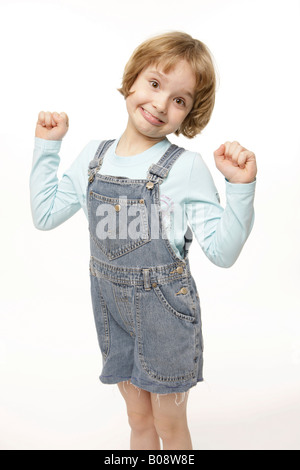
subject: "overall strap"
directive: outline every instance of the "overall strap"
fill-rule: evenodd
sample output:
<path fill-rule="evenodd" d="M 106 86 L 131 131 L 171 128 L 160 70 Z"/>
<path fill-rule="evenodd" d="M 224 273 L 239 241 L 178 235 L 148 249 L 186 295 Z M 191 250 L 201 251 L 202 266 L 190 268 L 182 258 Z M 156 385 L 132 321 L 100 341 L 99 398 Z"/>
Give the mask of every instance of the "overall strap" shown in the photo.
<path fill-rule="evenodd" d="M 110 146 L 112 145 L 115 140 L 105 140 L 107 141 L 102 141 L 98 147 L 98 148 L 94 157 L 89 164 L 88 171 L 88 176 L 89 182 L 93 182 L 95 175 L 100 169 L 102 165 L 105 153 Z"/>
<path fill-rule="evenodd" d="M 151 166 L 148 171 L 147 180 L 151 181 L 155 183 L 157 182 L 161 184 L 168 174 L 173 165 L 177 159 L 186 149 L 179 147 L 175 144 L 171 144 L 167 150 L 157 163 Z"/>
<path fill-rule="evenodd" d="M 156 183 L 161 184 L 168 174 L 173 165 L 178 158 L 185 150 L 184 148 L 176 146 L 175 144 L 172 144 L 165 153 L 160 159 L 157 164 L 154 164 L 149 168 L 147 177 L 148 181 L 146 186 L 148 189 L 152 189 Z M 186 232 L 184 236 L 184 261 L 188 258 L 189 249 L 192 243 L 193 239 L 193 233 L 191 229 L 188 224 Z"/>

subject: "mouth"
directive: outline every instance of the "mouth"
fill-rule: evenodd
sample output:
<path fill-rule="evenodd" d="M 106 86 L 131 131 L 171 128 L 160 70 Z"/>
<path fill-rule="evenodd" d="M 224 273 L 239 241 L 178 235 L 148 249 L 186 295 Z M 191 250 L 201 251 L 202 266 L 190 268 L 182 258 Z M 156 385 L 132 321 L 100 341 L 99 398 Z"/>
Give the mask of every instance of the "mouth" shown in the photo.
<path fill-rule="evenodd" d="M 149 122 L 154 125 L 159 126 L 163 125 L 165 122 L 161 120 L 149 112 L 147 111 L 142 107 L 140 107 L 141 114 L 142 114 L 145 119 Z"/>

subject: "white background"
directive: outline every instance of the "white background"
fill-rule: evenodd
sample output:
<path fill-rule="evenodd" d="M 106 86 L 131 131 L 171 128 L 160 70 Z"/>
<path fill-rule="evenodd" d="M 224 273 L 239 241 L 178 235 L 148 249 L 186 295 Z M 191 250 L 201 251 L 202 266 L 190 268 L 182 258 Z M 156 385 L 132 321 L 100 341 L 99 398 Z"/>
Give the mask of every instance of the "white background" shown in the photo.
<path fill-rule="evenodd" d="M 224 204 L 224 180 L 214 166 L 213 151 L 226 140 L 237 140 L 256 153 L 259 168 L 256 198 L 256 220 L 254 229 L 238 261 L 231 269 L 220 269 L 208 262 L 195 240 L 191 252 L 191 264 L 201 297 L 205 346 L 205 381 L 190 392 L 189 421 L 195 449 L 300 449 L 300 439 L 299 198 L 300 194 L 299 101 L 299 1 L 257 0 L 168 0 L 157 2 L 138 0 L 117 1 L 75 0 L 28 1 L 0 0 L 1 81 L 0 92 L 1 251 L 0 348 L 0 449 L 129 449 L 129 434 L 125 406 L 116 387 L 99 384 L 101 361 L 91 309 L 88 268 L 89 246 L 87 223 L 82 211 L 54 231 L 40 232 L 33 227 L 29 202 L 29 183 L 36 117 L 40 110 L 67 111 L 71 126 L 62 146 L 60 176 L 90 139 L 116 138 L 122 132 L 126 122 L 124 100 L 116 90 L 120 85 L 123 68 L 133 49 L 143 40 L 153 35 L 171 30 L 185 31 L 205 42 L 214 54 L 220 79 L 213 117 L 204 132 L 191 141 L 171 135 L 171 140 L 201 153 L 210 168 Z"/>

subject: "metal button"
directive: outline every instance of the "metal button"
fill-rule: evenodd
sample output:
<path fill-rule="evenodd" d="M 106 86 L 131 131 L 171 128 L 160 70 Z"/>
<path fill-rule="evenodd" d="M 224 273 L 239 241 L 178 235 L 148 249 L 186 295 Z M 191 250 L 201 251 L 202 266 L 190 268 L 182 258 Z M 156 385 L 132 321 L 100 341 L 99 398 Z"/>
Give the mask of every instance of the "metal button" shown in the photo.
<path fill-rule="evenodd" d="M 157 283 L 155 281 L 153 284 L 152 282 L 152 287 L 155 288 L 157 287 Z"/>
<path fill-rule="evenodd" d="M 140 199 L 139 202 L 140 204 L 144 204 L 144 199 Z"/>
<path fill-rule="evenodd" d="M 154 185 L 154 183 L 150 181 L 146 184 L 146 188 L 149 189 L 153 189 Z"/>
<path fill-rule="evenodd" d="M 184 294 L 182 295 L 184 295 L 188 293 L 188 289 L 184 287 L 180 289 L 179 292 L 176 293 L 176 295 Z"/>
<path fill-rule="evenodd" d="M 121 209 L 121 205 L 120 204 L 116 204 L 115 207 L 115 209 L 118 213 Z"/>
<path fill-rule="evenodd" d="M 178 266 L 176 270 L 178 274 L 182 274 L 183 272 L 183 268 L 184 267 L 180 266 L 179 267 Z"/>

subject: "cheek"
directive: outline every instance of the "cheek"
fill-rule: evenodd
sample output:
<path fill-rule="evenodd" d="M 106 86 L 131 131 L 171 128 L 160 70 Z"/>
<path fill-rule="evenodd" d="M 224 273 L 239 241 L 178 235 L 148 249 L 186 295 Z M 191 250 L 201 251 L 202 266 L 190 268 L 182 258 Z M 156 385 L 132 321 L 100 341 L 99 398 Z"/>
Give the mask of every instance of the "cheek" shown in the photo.
<path fill-rule="evenodd" d="M 187 117 L 188 117 L 191 112 L 193 108 L 191 105 L 185 112 L 183 115 L 182 123 Z"/>
<path fill-rule="evenodd" d="M 176 110 L 173 115 L 173 121 L 177 123 L 178 125 L 182 123 L 185 119 L 189 113 L 190 111 L 187 112 L 186 110 Z"/>
<path fill-rule="evenodd" d="M 126 100 L 126 103 L 127 109 L 131 109 L 132 110 L 144 103 L 146 102 L 146 98 L 145 94 L 139 91 L 134 91 L 134 93 L 128 96 Z"/>
<path fill-rule="evenodd" d="M 127 112 L 130 113 L 133 111 L 136 106 L 135 103 L 135 94 L 131 95 L 129 95 L 126 100 L 126 104 Z"/>

